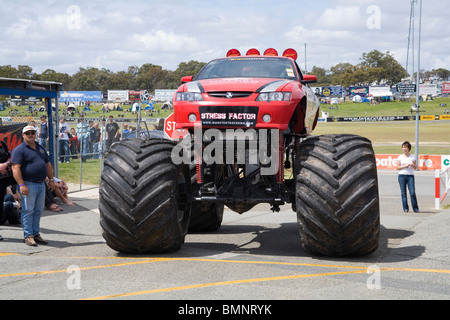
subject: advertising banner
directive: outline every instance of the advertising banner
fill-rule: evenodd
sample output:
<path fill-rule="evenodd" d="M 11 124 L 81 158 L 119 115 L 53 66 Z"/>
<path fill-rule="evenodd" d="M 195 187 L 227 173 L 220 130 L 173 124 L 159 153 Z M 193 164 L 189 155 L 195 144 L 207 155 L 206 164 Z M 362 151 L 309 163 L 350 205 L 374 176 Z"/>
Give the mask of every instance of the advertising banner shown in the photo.
<path fill-rule="evenodd" d="M 143 90 L 139 91 L 137 91 L 129 90 L 129 101 L 141 101 L 141 96 L 144 92 Z"/>
<path fill-rule="evenodd" d="M 438 155 L 420 155 L 419 158 L 418 164 L 420 172 L 421 171 L 437 170 L 435 169 L 441 170 L 442 162 L 442 156 Z M 382 170 L 396 170 L 396 162 L 399 156 L 400 155 L 376 155 L 376 161 L 377 169 Z"/>
<path fill-rule="evenodd" d="M 60 93 L 59 101 L 64 102 L 72 102 L 81 101 L 85 102 L 89 101 L 94 102 L 102 101 L 102 95 L 101 91 L 65 91 Z"/>
<path fill-rule="evenodd" d="M 444 156 L 445 155 L 441 156 L 441 170 L 445 170 L 449 168 L 450 168 L 450 155 L 446 155 Z"/>
<path fill-rule="evenodd" d="M 409 116 L 380 116 L 378 117 L 337 117 L 334 119 L 338 122 L 372 122 L 383 121 L 381 122 L 390 121 L 408 121 L 412 118 Z"/>
<path fill-rule="evenodd" d="M 371 86 L 369 89 L 370 95 L 374 97 L 389 97 L 393 96 L 391 89 L 389 86 Z"/>
<path fill-rule="evenodd" d="M 401 93 L 402 94 L 411 93 L 411 94 L 416 92 L 416 85 L 414 84 L 397 84 L 396 87 L 397 92 Z"/>
<path fill-rule="evenodd" d="M 450 82 L 443 82 L 442 87 L 442 93 L 445 94 L 450 94 Z"/>
<path fill-rule="evenodd" d="M 153 100 L 160 101 L 171 101 L 173 97 L 173 96 L 177 90 L 167 89 L 156 89 L 155 91 L 155 95 L 153 99 Z"/>
<path fill-rule="evenodd" d="M 343 92 L 343 88 L 340 86 L 330 86 L 328 87 L 322 87 L 322 97 L 342 97 Z"/>
<path fill-rule="evenodd" d="M 419 88 L 420 92 L 419 90 L 420 95 L 426 95 L 437 96 L 437 84 L 420 84 Z"/>
<path fill-rule="evenodd" d="M 367 97 L 369 94 L 369 87 L 365 86 L 363 87 L 359 86 L 357 87 L 349 87 L 348 90 L 349 96 L 352 97 L 356 96 Z"/>
<path fill-rule="evenodd" d="M 127 90 L 108 90 L 108 101 L 113 102 L 128 102 L 129 98 L 129 91 Z"/>

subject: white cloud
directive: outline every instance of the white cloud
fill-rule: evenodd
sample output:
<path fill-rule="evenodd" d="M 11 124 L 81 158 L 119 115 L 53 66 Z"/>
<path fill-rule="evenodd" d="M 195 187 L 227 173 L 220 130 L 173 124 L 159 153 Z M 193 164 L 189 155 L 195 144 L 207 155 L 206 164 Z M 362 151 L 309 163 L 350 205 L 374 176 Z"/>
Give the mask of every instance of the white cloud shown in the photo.
<path fill-rule="evenodd" d="M 365 24 L 366 18 L 361 13 L 359 7 L 344 7 L 338 6 L 338 7 L 326 9 L 323 13 L 318 19 L 316 25 L 321 27 L 325 29 L 344 30 L 353 30 L 359 28 L 363 28 L 367 25 Z"/>
<path fill-rule="evenodd" d="M 194 51 L 200 47 L 200 43 L 196 38 L 186 35 L 178 35 L 172 32 L 166 32 L 163 30 L 155 30 L 142 34 L 135 34 L 131 37 L 135 42 L 136 48 L 143 48 L 140 50 L 148 50 L 154 52 L 160 51 L 161 52 L 166 52 L 173 51 L 178 52 L 183 50 L 187 52 Z"/>
<path fill-rule="evenodd" d="M 253 46 L 263 51 L 270 46 L 281 52 L 290 46 L 299 52 L 299 63 L 304 66 L 304 44 L 307 43 L 307 55 L 309 69 L 314 65 L 328 68 L 340 62 L 358 63 L 362 53 L 376 49 L 382 52 L 390 51 L 401 64 L 406 62 L 410 1 L 375 0 L 279 1 L 273 0 L 185 1 L 177 0 L 159 1 L 130 0 L 126 1 L 110 0 L 47 1 L 1 0 L 0 30 L 4 30 L 0 38 L 0 65 L 29 64 L 35 72 L 41 72 L 48 68 L 72 74 L 82 67 L 92 66 L 118 71 L 126 70 L 129 66 L 147 63 L 157 64 L 167 69 L 175 69 L 179 63 L 194 60 L 205 62 L 224 55 L 229 48 L 238 48 L 243 53 Z M 430 69 L 440 67 L 450 69 L 449 53 L 450 49 L 447 24 L 450 1 L 424 1 L 423 15 L 422 62 L 423 68 Z M 369 29 L 367 23 L 374 13 L 368 10 L 371 5 L 379 9 L 379 28 Z"/>

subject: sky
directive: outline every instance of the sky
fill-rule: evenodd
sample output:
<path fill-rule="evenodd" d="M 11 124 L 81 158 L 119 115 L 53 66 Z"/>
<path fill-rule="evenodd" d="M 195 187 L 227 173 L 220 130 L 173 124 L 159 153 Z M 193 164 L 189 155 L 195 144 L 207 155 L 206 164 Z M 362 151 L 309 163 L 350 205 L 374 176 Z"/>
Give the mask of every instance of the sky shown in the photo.
<path fill-rule="evenodd" d="M 181 62 L 193 61 L 206 62 L 224 56 L 229 49 L 236 48 L 244 53 L 251 48 L 257 48 L 262 52 L 271 46 L 281 54 L 286 48 L 295 48 L 299 54 L 298 62 L 301 68 L 309 71 L 314 66 L 327 69 L 341 62 L 358 64 L 362 55 L 376 49 L 384 53 L 389 51 L 406 69 L 411 0 L 287 0 L 71 0 L 0 0 L 0 65 L 30 65 L 37 74 L 49 69 L 72 75 L 82 68 L 94 67 L 107 69 L 113 72 L 126 71 L 129 66 L 139 66 L 148 63 L 162 66 L 165 70 L 175 70 Z M 429 70 L 443 68 L 450 70 L 450 38 L 448 18 L 450 10 L 450 0 L 423 0 L 421 49 L 420 53 L 421 69 Z M 415 70 L 417 65 L 420 1 L 415 6 Z M 412 55 L 408 68 L 412 70 Z"/>

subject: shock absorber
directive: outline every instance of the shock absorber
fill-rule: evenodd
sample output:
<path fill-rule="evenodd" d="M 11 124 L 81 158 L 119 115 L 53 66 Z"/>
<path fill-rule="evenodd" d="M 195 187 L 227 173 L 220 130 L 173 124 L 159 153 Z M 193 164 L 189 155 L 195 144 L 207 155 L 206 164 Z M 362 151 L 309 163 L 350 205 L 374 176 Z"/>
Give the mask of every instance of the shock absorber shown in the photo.
<path fill-rule="evenodd" d="M 198 184 L 202 184 L 203 180 L 202 177 L 203 161 L 202 156 L 203 152 L 199 153 L 197 152 L 195 152 L 195 156 L 196 172 L 196 180 Z M 195 140 L 194 139 L 195 142 L 193 143 L 197 144 L 195 150 L 201 150 L 203 151 L 203 146 L 201 143 L 201 141 Z M 197 145 L 200 144 L 202 145 Z"/>
<path fill-rule="evenodd" d="M 278 152 L 279 156 L 278 163 L 278 169 L 277 173 L 276 178 L 278 184 L 282 184 L 284 181 L 284 161 L 285 147 L 284 145 L 285 141 L 283 131 L 279 130 L 279 141 Z"/>
<path fill-rule="evenodd" d="M 193 139 L 194 141 L 194 149 L 196 172 L 196 180 L 198 184 L 202 184 L 203 180 L 202 174 L 203 168 L 203 136 L 202 132 L 201 123 L 196 121 L 195 126 L 194 135 Z"/>

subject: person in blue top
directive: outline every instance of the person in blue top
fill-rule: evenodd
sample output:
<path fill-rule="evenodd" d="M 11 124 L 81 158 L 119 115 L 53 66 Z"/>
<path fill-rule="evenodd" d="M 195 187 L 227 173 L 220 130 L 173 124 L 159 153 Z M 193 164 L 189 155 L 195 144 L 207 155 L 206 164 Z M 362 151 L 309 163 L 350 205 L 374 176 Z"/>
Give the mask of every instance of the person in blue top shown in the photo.
<path fill-rule="evenodd" d="M 128 128 L 128 124 L 124 123 L 123 126 L 122 135 L 122 139 L 127 139 L 130 133 L 130 130 Z"/>
<path fill-rule="evenodd" d="M 39 133 L 39 144 L 44 147 L 48 152 L 49 149 L 49 129 L 47 119 L 48 118 L 44 115 L 43 114 L 40 118 L 41 121 Z"/>
<path fill-rule="evenodd" d="M 41 213 L 44 207 L 45 199 L 46 186 L 44 181 L 47 176 L 49 179 L 48 187 L 52 190 L 54 189 L 53 175 L 53 168 L 49 160 L 49 157 L 45 149 L 35 141 L 36 131 L 34 127 L 27 126 L 22 130 L 23 142 L 12 151 L 11 159 L 13 175 L 19 187 L 19 191 L 21 195 L 21 203 L 22 207 L 21 218 L 22 226 L 24 233 L 25 243 L 30 246 L 36 246 L 36 243 L 47 244 L 40 234 L 40 221 Z"/>

